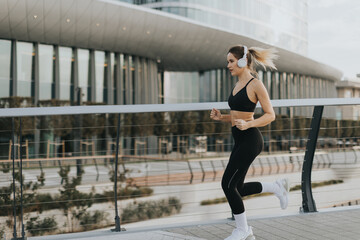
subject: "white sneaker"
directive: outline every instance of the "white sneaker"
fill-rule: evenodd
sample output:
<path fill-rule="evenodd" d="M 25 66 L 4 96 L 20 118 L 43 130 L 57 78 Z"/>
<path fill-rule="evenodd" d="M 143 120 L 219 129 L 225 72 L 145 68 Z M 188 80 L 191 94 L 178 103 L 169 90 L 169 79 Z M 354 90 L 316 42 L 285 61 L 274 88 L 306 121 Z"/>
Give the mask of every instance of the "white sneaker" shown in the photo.
<path fill-rule="evenodd" d="M 244 232 L 236 228 L 235 228 L 230 236 L 225 239 L 226 240 L 255 240 L 255 235 L 254 237 L 252 229 L 249 225 L 247 232 Z"/>
<path fill-rule="evenodd" d="M 274 194 L 279 198 L 280 202 L 280 205 L 282 209 L 286 209 L 288 205 L 288 195 L 290 184 L 289 185 L 289 180 L 286 178 L 282 179 L 278 179 L 276 182 L 277 186 L 278 185 L 280 189 L 281 190 L 277 193 Z"/>

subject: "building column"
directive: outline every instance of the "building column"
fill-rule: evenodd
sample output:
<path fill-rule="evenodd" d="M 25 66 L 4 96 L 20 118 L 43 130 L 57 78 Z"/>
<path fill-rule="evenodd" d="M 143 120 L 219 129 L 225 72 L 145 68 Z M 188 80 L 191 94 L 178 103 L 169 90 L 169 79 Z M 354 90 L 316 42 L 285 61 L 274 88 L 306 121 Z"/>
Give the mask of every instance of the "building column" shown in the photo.
<path fill-rule="evenodd" d="M 229 94 L 227 94 L 229 90 L 228 89 L 229 80 L 226 73 L 226 69 L 222 69 L 221 72 L 221 98 L 222 96 L 221 100 L 224 101 L 228 95 Z"/>
<path fill-rule="evenodd" d="M 134 72 L 133 87 L 134 87 L 133 91 L 134 97 L 133 95 L 134 102 L 132 103 L 136 104 L 140 104 L 144 103 L 142 101 L 141 90 L 143 86 L 142 85 L 140 71 L 141 71 L 141 67 L 139 57 L 135 56 L 134 55 L 132 59 L 133 61 L 134 68 Z"/>
<path fill-rule="evenodd" d="M 17 73 L 17 42 L 16 40 L 12 40 L 11 47 L 11 70 L 10 75 L 11 73 L 10 88 L 10 96 L 17 96 L 17 86 L 18 82 Z"/>
<path fill-rule="evenodd" d="M 89 97 L 88 98 L 90 102 L 96 102 L 96 91 L 95 66 L 95 51 L 92 49 L 91 48 L 89 56 L 90 60 L 89 59 L 90 63 L 89 65 L 90 69 L 89 74 L 90 74 L 89 78 L 90 80 L 90 84 L 88 94 Z"/>
<path fill-rule="evenodd" d="M 148 96 L 148 103 L 153 103 L 153 86 L 152 88 L 153 84 L 153 70 L 152 61 L 148 60 L 147 63 L 147 77 L 146 81 L 148 82 L 147 85 L 149 90 L 150 88 L 150 91 L 148 91 L 149 95 Z"/>
<path fill-rule="evenodd" d="M 130 56 L 128 55 L 124 55 L 124 60 L 125 70 L 124 68 L 125 73 L 124 86 L 125 100 L 124 104 L 133 104 L 132 99 L 132 93 L 131 68 Z"/>
<path fill-rule="evenodd" d="M 104 70 L 105 71 L 105 75 L 104 82 L 105 80 L 104 86 L 106 86 L 106 92 L 104 92 L 105 102 L 108 104 L 112 105 L 114 104 L 113 93 L 113 87 L 112 70 L 111 53 L 107 51 L 105 53 L 105 62 L 106 66 Z"/>
<path fill-rule="evenodd" d="M 221 102 L 221 98 L 222 100 L 221 95 L 221 71 L 222 70 L 218 69 L 216 71 L 216 100 L 217 102 Z"/>
<path fill-rule="evenodd" d="M 159 91 L 158 96 L 158 100 L 157 104 L 163 104 L 164 102 L 164 94 L 165 96 L 164 89 L 164 72 L 162 69 L 161 72 L 158 73 L 159 85 L 158 89 Z"/>
<path fill-rule="evenodd" d="M 60 67 L 59 50 L 59 46 L 57 45 L 54 46 L 53 71 L 53 81 L 52 97 L 57 100 L 60 99 Z"/>
<path fill-rule="evenodd" d="M 122 75 L 123 69 L 123 59 L 122 59 L 120 54 L 116 52 L 115 57 L 116 67 L 114 70 L 114 75 L 116 75 L 116 96 L 117 94 L 116 101 L 117 99 L 116 104 L 120 104 L 120 105 L 124 104 L 123 101 L 123 73 Z"/>
<path fill-rule="evenodd" d="M 80 91 L 79 86 L 79 81 L 78 64 L 79 66 L 78 59 L 78 53 L 77 48 L 72 48 L 72 63 L 71 70 L 72 68 L 71 75 L 71 81 L 70 98 L 73 106 L 74 105 L 81 105 L 81 101 L 83 99 L 79 96 L 78 91 Z M 81 89 L 81 91 L 84 91 L 84 89 Z M 79 97 L 81 98 L 79 99 L 78 99 Z"/>
<path fill-rule="evenodd" d="M 39 73 L 40 69 L 39 62 L 39 43 L 35 43 L 34 46 L 34 53 L 33 63 L 32 63 L 34 67 L 33 70 L 34 71 L 33 74 L 34 78 L 33 79 L 34 83 L 32 87 L 32 95 L 34 98 L 34 106 L 36 107 L 38 106 L 39 96 L 39 89 L 40 85 L 39 80 Z"/>
<path fill-rule="evenodd" d="M 147 60 L 144 58 L 142 58 L 141 61 L 141 72 L 140 76 L 141 76 L 142 89 L 141 93 L 142 97 L 142 101 L 144 104 L 148 104 L 149 102 L 149 95 L 148 91 L 149 87 L 148 80 L 147 75 L 148 77 L 148 69 Z"/>

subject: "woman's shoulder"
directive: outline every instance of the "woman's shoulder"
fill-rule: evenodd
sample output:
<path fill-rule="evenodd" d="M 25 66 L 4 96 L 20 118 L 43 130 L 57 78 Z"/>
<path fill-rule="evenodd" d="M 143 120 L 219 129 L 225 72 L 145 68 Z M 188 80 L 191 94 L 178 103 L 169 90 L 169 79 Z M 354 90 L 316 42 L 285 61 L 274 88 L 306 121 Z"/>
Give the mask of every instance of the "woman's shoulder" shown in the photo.
<path fill-rule="evenodd" d="M 256 78 L 254 78 L 249 85 L 252 91 L 256 92 L 260 91 L 264 91 L 262 90 L 266 89 L 265 86 L 262 81 Z"/>
<path fill-rule="evenodd" d="M 254 87 L 260 86 L 263 85 L 263 82 L 260 80 L 256 78 L 253 78 L 251 82 L 249 83 L 250 87 L 252 85 Z"/>

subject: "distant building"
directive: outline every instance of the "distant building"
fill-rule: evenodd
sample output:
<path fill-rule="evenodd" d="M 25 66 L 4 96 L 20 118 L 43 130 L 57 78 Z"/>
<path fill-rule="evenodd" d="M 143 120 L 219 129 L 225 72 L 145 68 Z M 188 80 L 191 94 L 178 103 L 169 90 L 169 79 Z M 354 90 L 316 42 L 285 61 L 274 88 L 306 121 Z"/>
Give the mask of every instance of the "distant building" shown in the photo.
<path fill-rule="evenodd" d="M 21 0 L 5 0 L 1 2 L 0 39 L 0 98 L 15 97 L 29 97 L 34 105 L 53 99 L 76 104 L 80 102 L 114 104 L 173 103 L 184 102 L 226 101 L 236 79 L 232 78 L 226 68 L 226 53 L 229 47 L 236 44 L 244 44 L 248 46 L 275 47 L 279 52 L 280 59 L 276 62 L 279 71 L 272 72 L 259 70 L 259 78 L 263 81 L 273 99 L 328 97 L 336 97 L 335 83 L 341 78 L 342 73 L 332 67 L 315 61 L 307 57 L 307 0 L 286 0 L 274 1 L 252 0 L 202 1 L 198 0 L 156 1 L 144 0 L 110 1 L 91 0 L 87 1 L 63 0 L 31 1 Z M 76 98 L 81 88 L 81 99 Z"/>
<path fill-rule="evenodd" d="M 340 81 L 336 84 L 337 93 L 337 97 L 342 98 L 360 98 L 360 78 L 357 79 Z M 337 112 L 337 119 L 359 120 L 360 118 L 360 106 L 356 105 L 354 106 L 346 106 L 338 107 Z"/>

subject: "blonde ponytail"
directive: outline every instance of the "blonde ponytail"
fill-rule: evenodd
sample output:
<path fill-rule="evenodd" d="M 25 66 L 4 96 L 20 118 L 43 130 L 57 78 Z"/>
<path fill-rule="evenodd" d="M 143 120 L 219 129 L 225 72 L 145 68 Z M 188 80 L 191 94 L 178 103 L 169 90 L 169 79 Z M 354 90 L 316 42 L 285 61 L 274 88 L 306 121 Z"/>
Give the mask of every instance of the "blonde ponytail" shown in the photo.
<path fill-rule="evenodd" d="M 277 69 L 273 61 L 277 59 L 278 59 L 277 50 L 273 48 L 265 49 L 260 48 L 256 47 L 253 47 L 249 48 L 249 53 L 251 60 L 249 59 L 250 66 L 254 64 L 251 63 L 255 63 L 255 65 L 259 65 L 263 67 L 266 71 L 266 68 L 271 68 L 269 69 L 277 70 Z M 252 70 L 253 70 L 253 68 L 249 68 Z"/>

